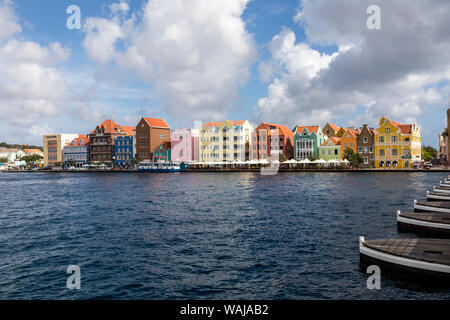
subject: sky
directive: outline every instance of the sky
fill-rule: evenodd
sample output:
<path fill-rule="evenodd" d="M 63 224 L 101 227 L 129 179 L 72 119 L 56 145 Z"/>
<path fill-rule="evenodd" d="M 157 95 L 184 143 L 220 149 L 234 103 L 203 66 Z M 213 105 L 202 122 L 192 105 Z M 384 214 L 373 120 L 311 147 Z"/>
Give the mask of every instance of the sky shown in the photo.
<path fill-rule="evenodd" d="M 388 0 L 281 0 L 121 0 L 109 1 L 71 0 L 0 0 L 0 142 L 42 145 L 42 135 L 50 133 L 87 133 L 108 118 L 121 125 L 135 126 L 141 116 L 165 118 L 172 128 L 193 127 L 195 121 L 248 120 L 255 126 L 262 122 L 284 124 L 291 128 L 297 125 L 325 125 L 328 121 L 341 126 L 377 126 L 378 119 L 385 115 L 398 122 L 416 123 L 420 126 L 424 145 L 438 146 L 438 135 L 446 126 L 450 72 L 450 2 L 445 0 L 392 1 Z M 66 22 L 71 15 L 65 12 L 70 5 L 77 5 L 81 11 L 80 29 L 69 29 Z M 380 29 L 369 29 L 366 21 L 372 15 L 366 11 L 371 4 L 380 7 Z"/>

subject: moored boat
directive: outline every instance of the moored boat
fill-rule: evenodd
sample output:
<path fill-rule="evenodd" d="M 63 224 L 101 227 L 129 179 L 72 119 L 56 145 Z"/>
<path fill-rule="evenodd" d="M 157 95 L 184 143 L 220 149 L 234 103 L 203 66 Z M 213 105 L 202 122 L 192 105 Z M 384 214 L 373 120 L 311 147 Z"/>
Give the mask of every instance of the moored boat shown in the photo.
<path fill-rule="evenodd" d="M 397 211 L 397 223 L 398 231 L 403 232 L 412 232 L 421 234 L 429 236 L 433 236 L 446 238 L 450 238 L 450 215 L 446 213 L 431 212 L 415 213 L 402 213 L 399 211 Z"/>
<path fill-rule="evenodd" d="M 427 279 L 433 279 L 442 283 L 450 283 L 450 239 L 391 239 L 365 240 L 364 237 L 360 237 L 360 266 L 378 265 L 382 271 L 398 272 L 402 276 L 412 276 L 411 279 L 420 281 Z"/>
<path fill-rule="evenodd" d="M 450 189 L 450 182 L 444 181 L 445 182 L 440 181 L 440 186 L 443 187 L 449 187 Z"/>
<path fill-rule="evenodd" d="M 414 200 L 414 211 L 417 212 L 433 212 L 450 213 L 450 202 L 446 201 L 433 201 L 421 202 L 417 202 L 417 200 Z"/>
<path fill-rule="evenodd" d="M 437 187 L 433 186 L 433 192 L 438 192 L 443 193 L 450 194 L 450 188 L 446 187 Z"/>
<path fill-rule="evenodd" d="M 427 191 L 427 200 L 431 200 L 432 201 L 436 200 L 443 201 L 450 201 L 450 189 L 448 193 L 439 191 L 435 191 L 431 192 Z"/>
<path fill-rule="evenodd" d="M 167 173 L 176 172 L 181 172 L 181 166 L 178 164 L 171 162 L 140 162 L 138 166 L 138 171 L 143 172 L 155 172 L 160 173 L 169 172 Z"/>

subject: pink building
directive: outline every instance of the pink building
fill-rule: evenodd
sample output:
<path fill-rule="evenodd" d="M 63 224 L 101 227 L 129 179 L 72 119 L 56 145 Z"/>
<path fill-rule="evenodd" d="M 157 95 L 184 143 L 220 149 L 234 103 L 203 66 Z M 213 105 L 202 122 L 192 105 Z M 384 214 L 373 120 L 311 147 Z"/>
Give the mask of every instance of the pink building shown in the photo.
<path fill-rule="evenodd" d="M 195 129 L 176 129 L 171 132 L 171 161 L 182 162 L 199 161 L 199 130 Z"/>

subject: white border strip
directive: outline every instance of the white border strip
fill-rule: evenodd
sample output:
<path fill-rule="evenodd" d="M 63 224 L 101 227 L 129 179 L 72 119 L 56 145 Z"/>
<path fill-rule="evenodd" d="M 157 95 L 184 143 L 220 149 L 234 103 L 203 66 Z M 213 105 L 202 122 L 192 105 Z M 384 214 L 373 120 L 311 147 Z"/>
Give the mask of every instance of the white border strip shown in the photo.
<path fill-rule="evenodd" d="M 365 241 L 364 237 L 360 237 L 360 253 L 373 258 L 387 262 L 395 264 L 409 267 L 417 269 L 438 272 L 450 274 L 450 266 L 445 265 L 406 258 L 384 253 L 364 246 Z"/>

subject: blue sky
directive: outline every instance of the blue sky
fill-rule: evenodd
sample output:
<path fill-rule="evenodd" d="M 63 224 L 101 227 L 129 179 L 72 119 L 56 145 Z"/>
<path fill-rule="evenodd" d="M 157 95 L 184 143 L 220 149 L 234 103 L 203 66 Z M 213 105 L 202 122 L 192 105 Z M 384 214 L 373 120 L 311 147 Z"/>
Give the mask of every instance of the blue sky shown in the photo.
<path fill-rule="evenodd" d="M 449 64 L 444 54 L 418 67 L 418 61 L 424 61 L 423 56 L 403 55 L 415 47 L 413 42 L 409 48 L 401 48 L 397 40 L 403 36 L 416 40 L 408 27 L 395 23 L 400 15 L 411 14 L 411 22 L 414 26 L 415 12 L 431 12 L 425 17 L 434 23 L 432 32 L 436 39 L 417 38 L 417 48 L 434 47 L 441 43 L 448 44 L 449 39 L 437 36 L 446 30 L 445 22 L 434 16 L 433 6 L 421 2 L 407 13 L 397 10 L 409 2 L 399 1 L 398 7 L 385 1 L 375 1 L 382 9 L 384 28 L 377 33 L 367 31 L 365 6 L 351 0 L 341 2 L 340 8 L 323 1 L 307 1 L 229 0 L 237 5 L 222 8 L 224 3 L 211 1 L 208 15 L 217 15 L 217 19 L 205 19 L 200 26 L 196 19 L 202 7 L 192 9 L 193 5 L 182 8 L 162 2 L 163 14 L 143 0 L 118 1 L 14 0 L 0 0 L 11 25 L 18 24 L 22 29 L 0 37 L 0 49 L 13 43 L 25 52 L 24 43 L 35 43 L 59 58 L 50 58 L 21 61 L 20 55 L 4 58 L 0 50 L 0 70 L 10 68 L 32 63 L 43 71 L 36 77 L 32 74 L 16 79 L 5 77 L 0 83 L 8 84 L 5 88 L 30 88 L 31 93 L 17 94 L 18 90 L 0 97 L 0 110 L 11 118 L 1 120 L 0 139 L 15 143 L 40 143 L 40 135 L 49 129 L 55 132 L 86 133 L 107 116 L 122 125 L 134 125 L 140 115 L 166 118 L 173 128 L 187 126 L 195 120 L 247 119 L 257 124 L 261 121 L 282 123 L 292 127 L 298 123 L 306 125 L 324 124 L 328 121 L 341 125 L 361 126 L 365 122 L 374 127 L 379 117 L 384 114 L 400 122 L 417 122 L 422 128 L 423 143 L 437 147 L 439 134 L 445 126 Z M 81 8 L 83 29 L 68 31 L 66 8 L 75 3 Z M 53 87 L 46 96 L 38 90 L 31 90 L 36 83 L 28 83 L 27 78 Z M 105 58 L 101 44 L 114 37 L 110 53 Z M 179 48 L 180 63 L 167 55 L 171 48 Z M 51 46 L 57 42 L 67 55 L 58 56 Z M 127 3 L 126 9 L 113 11 L 111 4 Z M 389 49 L 398 44 L 398 56 Z M 44 74 L 49 71 L 56 74 L 50 79 Z M 22 107 L 20 101 L 26 101 L 30 106 Z M 372 47 L 373 41 L 379 41 L 378 47 Z M 187 18 L 181 28 L 177 24 Z M 428 56 L 437 55 L 431 49 Z M 434 6 L 445 5 L 437 1 Z M 169 34 L 176 38 L 167 40 Z M 43 108 L 33 107 L 42 104 Z"/>

